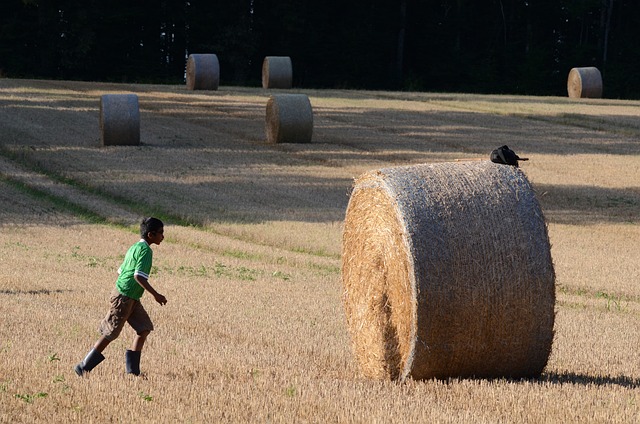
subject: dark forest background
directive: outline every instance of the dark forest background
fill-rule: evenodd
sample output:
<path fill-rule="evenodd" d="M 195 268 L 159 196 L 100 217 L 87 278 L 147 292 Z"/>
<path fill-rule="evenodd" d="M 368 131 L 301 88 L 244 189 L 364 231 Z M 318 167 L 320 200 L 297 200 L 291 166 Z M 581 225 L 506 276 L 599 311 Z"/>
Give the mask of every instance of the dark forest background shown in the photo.
<path fill-rule="evenodd" d="M 3 0 L 0 22 L 0 75 L 12 77 L 153 83 L 183 83 L 188 53 L 216 53 L 219 59 L 222 85 L 260 85 L 262 60 L 266 56 L 291 56 L 293 64 L 295 86 L 315 88 L 384 89 L 549 95 L 566 95 L 567 76 L 572 67 L 597 66 L 603 74 L 605 98 L 640 98 L 640 79 L 636 77 L 640 68 L 640 0 L 628 0 L 250 0 Z"/>

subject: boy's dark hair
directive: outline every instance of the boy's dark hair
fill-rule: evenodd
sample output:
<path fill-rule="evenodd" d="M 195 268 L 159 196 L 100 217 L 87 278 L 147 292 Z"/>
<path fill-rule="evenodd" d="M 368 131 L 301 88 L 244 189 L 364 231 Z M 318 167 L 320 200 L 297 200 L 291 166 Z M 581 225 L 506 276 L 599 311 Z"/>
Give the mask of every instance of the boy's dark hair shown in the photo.
<path fill-rule="evenodd" d="M 164 225 L 161 220 L 153 217 L 147 217 L 142 220 L 140 227 L 140 234 L 143 238 L 147 237 L 148 233 L 157 231 L 163 229 Z"/>

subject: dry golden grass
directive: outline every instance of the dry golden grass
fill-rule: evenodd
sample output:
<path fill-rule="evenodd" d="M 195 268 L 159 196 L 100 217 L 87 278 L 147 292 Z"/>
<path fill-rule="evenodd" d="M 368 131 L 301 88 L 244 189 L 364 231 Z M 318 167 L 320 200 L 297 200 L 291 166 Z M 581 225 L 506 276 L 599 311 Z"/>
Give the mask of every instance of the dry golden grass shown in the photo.
<path fill-rule="evenodd" d="M 270 146 L 263 137 L 267 94 L 259 89 L 221 87 L 216 93 L 190 93 L 183 87 L 0 79 L 0 422 L 432 422 L 638 422 L 640 418 L 640 356 L 638 345 L 640 309 L 638 227 L 640 208 L 640 102 L 604 100 L 575 101 L 563 98 L 331 91 L 307 91 L 314 109 L 314 143 Z M 537 190 L 547 219 L 557 277 L 555 340 L 550 361 L 540 380 L 475 380 L 394 383 L 363 379 L 353 357 L 341 303 L 340 260 L 342 222 L 352 181 L 364 171 L 390 165 L 485 157 L 502 143 L 531 160 L 521 165 Z M 142 214 L 160 214 L 167 222 L 165 243 L 155 248 L 152 282 L 170 301 L 164 308 L 143 297 L 156 326 L 145 347 L 141 364 L 146 380 L 124 376 L 124 352 L 133 337 L 129 329 L 104 352 L 108 359 L 86 378 L 77 378 L 72 368 L 91 347 L 124 251 L 137 239 L 136 221 Z M 142 146 L 99 148 L 98 111 L 100 94 L 135 91 L 140 97 Z"/>

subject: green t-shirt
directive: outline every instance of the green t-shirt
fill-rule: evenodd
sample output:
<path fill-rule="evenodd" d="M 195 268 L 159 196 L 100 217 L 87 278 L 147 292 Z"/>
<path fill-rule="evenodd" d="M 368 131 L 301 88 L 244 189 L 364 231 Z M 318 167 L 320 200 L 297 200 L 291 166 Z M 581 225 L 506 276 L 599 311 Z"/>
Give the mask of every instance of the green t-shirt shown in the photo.
<path fill-rule="evenodd" d="M 147 242 L 142 239 L 130 247 L 126 254 L 123 262 L 118 271 L 119 276 L 116 282 L 116 287 L 121 294 L 133 299 L 139 300 L 144 292 L 144 288 L 135 280 L 134 276 L 139 275 L 148 280 L 152 264 L 152 250 Z"/>

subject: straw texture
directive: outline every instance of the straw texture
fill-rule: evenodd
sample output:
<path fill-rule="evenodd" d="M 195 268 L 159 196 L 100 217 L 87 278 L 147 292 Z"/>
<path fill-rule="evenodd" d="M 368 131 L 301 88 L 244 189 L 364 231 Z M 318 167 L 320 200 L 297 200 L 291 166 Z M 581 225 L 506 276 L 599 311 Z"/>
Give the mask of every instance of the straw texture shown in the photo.
<path fill-rule="evenodd" d="M 269 143 L 307 143 L 311 142 L 313 130 L 313 111 L 308 97 L 303 94 L 281 94 L 279 95 L 273 95 L 269 97 L 266 108 L 266 136 Z"/>
<path fill-rule="evenodd" d="M 597 68 L 593 67 L 584 67 L 582 68 L 572 68 L 569 73 L 567 85 L 568 95 L 571 98 L 602 98 L 603 84 L 601 74 Z"/>
<path fill-rule="evenodd" d="M 220 70 L 218 58 L 216 54 L 190 54 L 187 61 L 186 80 L 186 86 L 188 90 L 217 90 L 219 86 Z"/>
<path fill-rule="evenodd" d="M 537 377 L 546 365 L 552 348 L 555 298 L 555 277 L 546 225 L 534 192 L 522 171 L 514 167 L 484 161 L 421 165 L 383 169 L 364 174 L 356 180 L 347 210 L 343 238 L 342 276 L 344 287 L 344 307 L 356 357 L 365 376 L 378 379 L 420 379 L 460 377 Z"/>
<path fill-rule="evenodd" d="M 278 89 L 288 89 L 292 87 L 292 63 L 290 57 L 276 56 L 268 56 L 263 60 L 262 73 L 262 84 L 263 88 Z"/>
<path fill-rule="evenodd" d="M 140 121 L 138 95 L 132 94 L 106 94 L 101 96 L 99 121 L 102 146 L 117 145 L 140 145 Z"/>

